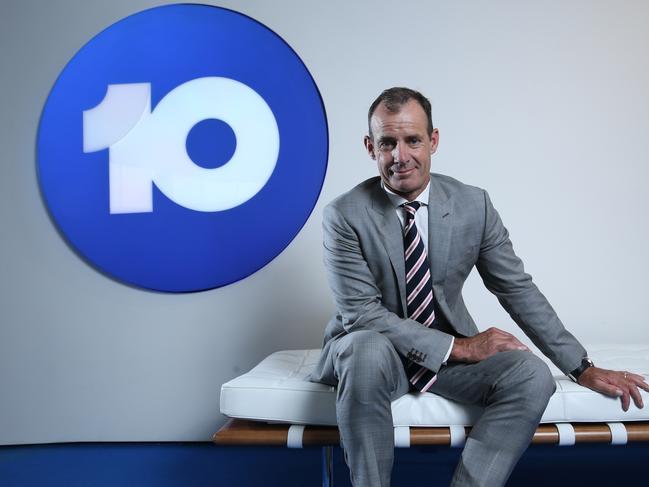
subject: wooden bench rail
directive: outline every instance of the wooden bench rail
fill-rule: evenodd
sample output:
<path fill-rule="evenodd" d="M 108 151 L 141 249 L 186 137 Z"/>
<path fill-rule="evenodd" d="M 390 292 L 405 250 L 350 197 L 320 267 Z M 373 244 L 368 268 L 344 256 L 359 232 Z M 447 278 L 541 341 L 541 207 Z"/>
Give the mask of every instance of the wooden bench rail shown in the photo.
<path fill-rule="evenodd" d="M 231 419 L 211 437 L 214 443 L 221 445 L 278 446 L 287 446 L 289 424 L 274 424 L 236 419 Z M 450 445 L 451 437 L 449 428 L 441 427 L 410 427 L 410 446 L 437 445 Z M 611 431 L 606 423 L 573 423 L 576 443 L 611 443 Z M 340 441 L 339 434 L 337 427 L 327 426 L 309 426 L 305 428 L 302 438 L 302 446 L 324 446 L 339 445 Z M 649 422 L 629 422 L 623 423 L 626 429 L 628 442 L 649 441 Z M 542 424 L 538 428 L 531 443 L 538 444 L 559 444 L 559 434 L 557 428 L 552 424 Z M 470 428 L 464 428 L 468 436 Z"/>

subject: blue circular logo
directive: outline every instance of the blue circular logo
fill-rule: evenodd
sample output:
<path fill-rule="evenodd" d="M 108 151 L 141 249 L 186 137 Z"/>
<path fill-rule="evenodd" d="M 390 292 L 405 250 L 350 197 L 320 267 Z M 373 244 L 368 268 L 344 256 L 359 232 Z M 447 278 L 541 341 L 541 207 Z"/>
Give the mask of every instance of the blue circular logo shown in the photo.
<path fill-rule="evenodd" d="M 173 292 L 197 291 L 223 286 L 252 274 L 274 259 L 295 237 L 308 218 L 318 198 L 326 172 L 328 149 L 327 119 L 317 86 L 300 58 L 276 33 L 245 15 L 217 7 L 190 4 L 164 6 L 140 12 L 115 23 L 88 42 L 65 67 L 51 91 L 43 111 L 38 133 L 38 168 L 42 195 L 57 226 L 74 249 L 95 267 L 118 280 L 143 288 Z"/>

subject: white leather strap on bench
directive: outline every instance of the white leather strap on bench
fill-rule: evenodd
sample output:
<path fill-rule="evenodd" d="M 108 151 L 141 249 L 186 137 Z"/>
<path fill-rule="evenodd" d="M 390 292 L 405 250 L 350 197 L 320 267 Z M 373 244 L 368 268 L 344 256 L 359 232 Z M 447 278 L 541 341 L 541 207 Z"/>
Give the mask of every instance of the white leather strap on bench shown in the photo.
<path fill-rule="evenodd" d="M 395 447 L 400 448 L 410 448 L 410 427 L 406 426 L 395 426 L 394 429 L 394 437 Z"/>
<path fill-rule="evenodd" d="M 555 426 L 557 428 L 559 437 L 559 446 L 571 446 L 575 444 L 576 440 L 575 431 L 573 427 L 570 423 L 556 423 Z"/>
<path fill-rule="evenodd" d="M 305 425 L 291 425 L 288 430 L 287 435 L 287 448 L 303 448 L 303 444 L 302 441 L 305 428 Z"/>
<path fill-rule="evenodd" d="M 450 441 L 450 446 L 459 448 L 464 446 L 466 438 L 466 434 L 465 427 L 461 425 L 449 425 Z"/>
<path fill-rule="evenodd" d="M 623 423 L 606 423 L 609 428 L 611 432 L 611 444 L 618 445 L 622 445 L 628 443 L 628 437 L 626 428 Z"/>

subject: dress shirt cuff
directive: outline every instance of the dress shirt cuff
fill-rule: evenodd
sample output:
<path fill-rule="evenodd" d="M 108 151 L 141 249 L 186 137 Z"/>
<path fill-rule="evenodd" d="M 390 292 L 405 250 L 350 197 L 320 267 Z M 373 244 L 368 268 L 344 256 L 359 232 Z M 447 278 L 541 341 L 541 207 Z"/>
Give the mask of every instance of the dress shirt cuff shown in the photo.
<path fill-rule="evenodd" d="M 446 365 L 451 353 L 454 343 L 454 341 L 455 337 L 452 337 L 449 348 L 445 356 L 441 365 L 443 366 Z"/>

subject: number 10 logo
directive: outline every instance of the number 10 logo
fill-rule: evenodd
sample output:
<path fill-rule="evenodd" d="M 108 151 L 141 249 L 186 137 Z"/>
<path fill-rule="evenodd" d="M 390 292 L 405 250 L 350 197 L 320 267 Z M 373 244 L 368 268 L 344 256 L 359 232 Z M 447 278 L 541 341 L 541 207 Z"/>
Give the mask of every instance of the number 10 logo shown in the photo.
<path fill-rule="evenodd" d="M 184 292 L 211 289 L 243 279 L 262 268 L 286 248 L 306 222 L 317 201 L 326 173 L 328 150 L 327 120 L 316 84 L 295 51 L 275 33 L 253 19 L 227 9 L 197 4 L 177 4 L 153 8 L 130 16 L 108 27 L 83 46 L 64 68 L 48 96 L 40 122 L 38 138 L 38 175 L 44 202 L 61 235 L 82 258 L 108 276 L 134 286 L 168 292 Z"/>
<path fill-rule="evenodd" d="M 153 212 L 152 186 L 153 182 L 169 198 L 180 205 L 192 210 L 208 212 L 228 210 L 245 202 L 257 194 L 270 178 L 276 163 L 279 150 L 279 132 L 271 109 L 255 91 L 240 82 L 226 78 L 211 77 L 192 80 L 183 84 L 167 94 L 151 113 L 150 83 L 110 85 L 101 104 L 83 113 L 83 150 L 88 153 L 109 148 L 110 213 Z M 191 128 L 199 122 L 208 119 L 224 120 L 234 131 L 237 141 L 235 153 L 226 165 L 212 169 L 203 168 L 193 163 L 186 152 L 186 140 Z"/>

